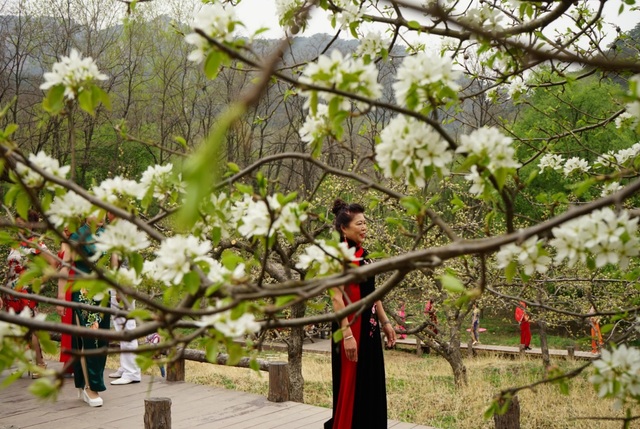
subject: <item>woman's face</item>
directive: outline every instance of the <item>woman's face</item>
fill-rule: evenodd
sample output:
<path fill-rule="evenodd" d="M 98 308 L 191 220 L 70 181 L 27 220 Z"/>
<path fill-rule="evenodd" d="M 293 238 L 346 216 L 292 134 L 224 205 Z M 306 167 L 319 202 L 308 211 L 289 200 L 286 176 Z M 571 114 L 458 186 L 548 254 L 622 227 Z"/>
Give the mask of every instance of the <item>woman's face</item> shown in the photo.
<path fill-rule="evenodd" d="M 342 227 L 342 230 L 344 237 L 353 241 L 357 244 L 360 245 L 365 241 L 367 229 L 365 217 L 363 213 L 357 213 L 347 227 Z"/>

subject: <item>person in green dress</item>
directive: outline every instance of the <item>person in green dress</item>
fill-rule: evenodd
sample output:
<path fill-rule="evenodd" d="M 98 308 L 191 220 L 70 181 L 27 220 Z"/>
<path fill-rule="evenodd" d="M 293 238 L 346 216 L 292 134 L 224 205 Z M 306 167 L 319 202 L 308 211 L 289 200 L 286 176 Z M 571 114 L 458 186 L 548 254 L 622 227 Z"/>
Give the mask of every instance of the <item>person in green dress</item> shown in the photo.
<path fill-rule="evenodd" d="M 92 264 L 88 260 L 96 254 L 94 234 L 91 225 L 95 226 L 95 235 L 99 235 L 103 230 L 102 221 L 92 218 L 87 218 L 86 222 L 68 238 L 76 250 L 64 255 L 65 262 L 61 271 L 61 275 L 68 274 L 70 287 L 74 276 L 78 273 L 90 274 L 93 270 Z M 103 405 L 103 400 L 98 393 L 106 390 L 104 379 L 104 371 L 106 363 L 106 355 L 98 355 L 96 356 L 82 356 L 74 361 L 74 379 L 75 387 L 79 389 L 79 397 L 92 407 L 98 407 Z M 110 317 L 107 313 L 74 308 L 72 324 L 93 329 L 110 329 Z M 72 339 L 72 349 L 81 352 L 93 350 L 108 346 L 108 340 L 74 335 Z M 72 301 L 92 305 L 99 306 L 100 302 L 89 297 L 85 290 L 72 290 Z"/>

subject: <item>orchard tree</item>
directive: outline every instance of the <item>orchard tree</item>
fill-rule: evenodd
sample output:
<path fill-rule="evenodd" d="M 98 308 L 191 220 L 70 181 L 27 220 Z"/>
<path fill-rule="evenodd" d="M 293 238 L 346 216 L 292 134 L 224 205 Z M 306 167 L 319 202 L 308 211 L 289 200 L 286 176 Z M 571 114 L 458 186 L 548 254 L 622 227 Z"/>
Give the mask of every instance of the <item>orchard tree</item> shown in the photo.
<path fill-rule="evenodd" d="M 600 359 L 569 374 L 551 373 L 545 381 L 565 381 L 587 370 L 600 397 L 612 397 L 628 412 L 620 419 L 625 427 L 637 418 L 631 411 L 639 400 L 638 298 L 636 277 L 640 247 L 634 203 L 640 184 L 637 178 L 640 144 L 633 143 L 640 121 L 640 65 L 633 56 L 620 57 L 606 48 L 609 27 L 603 13 L 606 2 L 428 1 L 417 4 L 394 0 L 277 0 L 276 11 L 285 36 L 267 50 L 235 12 L 237 1 L 204 1 L 185 34 L 186 60 L 198 67 L 209 81 L 204 87 L 223 88 L 226 102 L 204 110 L 202 141 L 185 157 L 149 167 L 137 177 L 115 176 L 83 188 L 73 181 L 75 171 L 44 152 L 21 151 L 14 140 L 16 125 L 8 120 L 1 134 L 3 168 L 13 181 L 5 193 L 9 229 L 1 237 L 7 245 L 21 240 L 23 234 L 14 221 L 14 212 L 23 217 L 31 206 L 42 213 L 41 238 L 60 243 L 64 226 L 75 228 L 83 218 L 110 212 L 121 218 L 95 239 L 103 258 L 93 261 L 96 274 L 76 277 L 73 284 L 95 299 L 111 288 L 142 304 L 134 313 L 100 307 L 103 313 L 137 318 L 137 330 L 117 333 L 52 323 L 24 314 L 0 313 L 1 369 L 18 361 L 31 368 L 25 341 L 34 330 L 48 348 L 47 330 L 123 341 L 161 330 L 170 361 L 197 337 L 203 339 L 210 361 L 224 348 L 232 362 L 251 352 L 232 339 L 277 328 L 293 329 L 301 350 L 301 326 L 340 319 L 396 292 L 423 275 L 452 316 L 449 337 L 431 340 L 450 361 L 459 385 L 465 385 L 459 349 L 461 323 L 472 302 L 491 294 L 508 308 L 523 299 L 534 312 L 579 319 L 589 317 L 583 301 L 573 301 L 541 285 L 560 285 L 573 270 L 585 279 L 620 280 L 618 291 L 629 299 L 597 301 L 596 314 L 615 321 L 616 334 Z M 62 116 L 72 144 L 80 119 L 90 119 L 112 107 L 111 78 L 89 55 L 102 55 L 88 46 L 86 54 L 67 45 L 43 77 L 44 109 L 54 117 Z M 354 254 L 331 233 L 329 208 L 336 197 L 363 202 L 376 230 L 368 245 L 376 261 L 354 268 Z M 354 53 L 335 48 L 333 38 L 312 60 L 298 61 L 291 51 L 292 42 L 304 34 L 312 10 L 325 15 L 337 34 L 358 40 Z M 304 312 L 305 303 L 320 299 L 332 288 L 361 280 L 378 275 L 376 292 L 336 313 Z M 272 166 L 286 160 L 293 170 L 319 172 L 312 191 L 286 188 L 273 177 Z M 87 305 L 57 301 L 39 294 L 42 282 L 59 277 L 57 271 L 37 259 L 23 280 L 33 282 L 33 300 L 76 308 Z M 193 81 L 178 81 L 176 73 L 189 71 L 184 59 L 170 58 L 170 68 L 156 67 L 161 83 L 191 96 Z M 305 116 L 297 131 L 261 128 L 264 116 L 299 118 L 286 101 L 293 97 Z M 587 87 L 573 73 L 593 76 L 590 88 L 608 98 L 602 111 L 571 97 Z M 185 132 L 189 114 L 172 111 L 151 125 Z M 40 395 L 54 395 L 63 379 L 50 371 L 35 384 Z M 128 15 L 159 6 L 153 2 L 116 2 Z M 520 390 L 534 385 L 504 388 L 489 411 L 494 412 Z M 113 252 L 130 261 L 130 269 L 108 270 L 106 261 Z M 148 111 L 156 113 L 166 106 L 185 106 L 184 99 L 164 97 Z M 141 366 L 151 366 L 154 347 L 139 348 Z M 303 400 L 299 364 L 293 374 L 296 399 Z M 561 101 L 556 107 L 542 102 L 541 90 Z M 165 148 L 168 132 L 161 132 L 151 144 Z M 508 99 L 521 110 L 500 113 Z M 621 14 L 635 6 L 631 0 L 612 13 Z M 606 73 L 616 72 L 616 82 L 606 82 Z M 554 191 L 551 197 L 540 197 L 541 189 Z M 133 134 L 121 133 L 122 137 L 140 142 Z M 534 217 L 528 201 L 537 203 Z M 18 293 L 0 286 L 5 295 Z"/>

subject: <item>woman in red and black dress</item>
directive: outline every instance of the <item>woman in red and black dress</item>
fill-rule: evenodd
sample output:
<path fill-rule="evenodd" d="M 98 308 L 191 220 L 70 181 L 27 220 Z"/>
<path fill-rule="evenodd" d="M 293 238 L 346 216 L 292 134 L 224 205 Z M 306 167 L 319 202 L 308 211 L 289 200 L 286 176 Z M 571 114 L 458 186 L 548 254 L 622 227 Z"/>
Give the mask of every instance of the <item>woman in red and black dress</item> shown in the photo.
<path fill-rule="evenodd" d="M 72 336 L 69 334 L 61 333 L 60 350 L 60 360 L 63 364 L 65 369 L 65 376 L 73 376 L 73 364 L 69 363 L 71 356 L 68 352 L 72 349 Z M 58 299 L 72 302 L 71 284 L 66 278 L 60 278 L 58 282 Z M 72 310 L 62 306 L 58 306 L 57 311 L 61 318 L 61 322 L 69 325 L 73 325 L 73 314 Z M 63 242 L 57 256 L 58 260 L 57 269 L 60 269 L 65 258 L 65 253 L 68 255 L 71 251 L 70 244 Z M 65 227 L 63 233 L 67 240 L 71 234 L 67 226 Z M 73 272 L 70 268 L 69 276 L 73 276 Z"/>
<path fill-rule="evenodd" d="M 381 301 L 377 301 L 356 316 L 351 315 L 341 320 L 339 325 L 335 322 L 332 330 L 342 329 L 342 340 L 332 346 L 333 404 L 332 418 L 325 423 L 325 429 L 351 429 L 363 428 L 372 429 L 387 429 L 387 413 L 385 375 L 380 328 L 384 330 L 387 346 L 392 347 L 395 343 L 396 337 L 395 332 L 385 312 Z M 361 246 L 366 236 L 367 229 L 363 206 L 356 204 L 349 204 L 339 199 L 334 202 L 335 227 L 343 241 L 356 249 L 356 266 L 369 263 L 366 251 Z M 375 278 L 369 278 L 358 284 L 349 284 L 342 287 L 333 289 L 332 302 L 334 311 L 340 311 L 349 304 L 363 299 L 375 290 Z"/>

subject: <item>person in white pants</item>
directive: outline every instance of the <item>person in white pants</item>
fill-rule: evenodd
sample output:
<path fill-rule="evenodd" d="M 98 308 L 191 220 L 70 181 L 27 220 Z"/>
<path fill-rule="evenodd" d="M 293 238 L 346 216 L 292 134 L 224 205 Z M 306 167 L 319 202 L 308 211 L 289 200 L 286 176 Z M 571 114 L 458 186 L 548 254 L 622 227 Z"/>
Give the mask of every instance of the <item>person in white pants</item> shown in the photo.
<path fill-rule="evenodd" d="M 109 384 L 114 385 L 124 385 L 132 383 L 137 383 L 141 381 L 141 370 L 135 361 L 135 354 L 126 352 L 136 350 L 138 346 L 138 340 L 134 339 L 130 341 L 120 341 L 121 354 L 120 355 L 120 367 L 116 372 L 109 374 L 109 378 L 116 378 Z M 117 332 L 124 330 L 132 330 L 136 328 L 136 321 L 133 319 L 128 319 L 124 317 L 114 317 L 113 320 L 114 327 Z M 117 309 L 123 309 L 118 299 L 117 293 L 111 290 L 111 307 Z M 134 306 L 133 301 L 131 306 Z"/>

